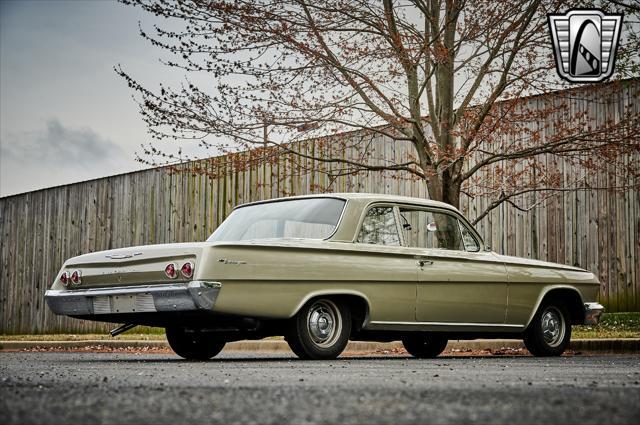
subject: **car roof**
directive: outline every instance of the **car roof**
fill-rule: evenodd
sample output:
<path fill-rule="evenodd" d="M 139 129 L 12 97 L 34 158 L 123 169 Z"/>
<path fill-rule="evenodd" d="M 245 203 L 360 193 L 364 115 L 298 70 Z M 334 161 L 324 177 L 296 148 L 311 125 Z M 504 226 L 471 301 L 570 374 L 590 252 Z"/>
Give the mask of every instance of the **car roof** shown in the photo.
<path fill-rule="evenodd" d="M 335 198 L 347 200 L 356 200 L 364 203 L 379 202 L 389 202 L 410 204 L 443 208 L 458 211 L 454 206 L 443 202 L 420 198 L 386 194 L 364 193 L 353 193 L 337 193 L 315 194 L 276 198 L 260 201 L 252 202 L 240 205 L 239 207 L 244 206 L 272 202 L 297 199 L 322 198 Z"/>

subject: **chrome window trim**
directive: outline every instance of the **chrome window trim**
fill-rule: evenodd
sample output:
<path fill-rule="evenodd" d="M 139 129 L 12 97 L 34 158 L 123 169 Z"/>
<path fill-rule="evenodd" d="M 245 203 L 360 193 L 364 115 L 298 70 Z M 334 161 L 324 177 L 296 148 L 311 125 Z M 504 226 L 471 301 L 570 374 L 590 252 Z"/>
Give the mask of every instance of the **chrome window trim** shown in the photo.
<path fill-rule="evenodd" d="M 344 201 L 343 209 L 337 222 L 333 232 L 326 238 L 320 240 L 326 241 L 331 239 L 338 231 L 342 223 L 344 215 L 347 210 L 350 200 L 350 199 L 343 198 L 337 197 L 328 197 L 326 198 L 342 200 Z M 308 198 L 303 198 L 306 199 Z M 317 240 L 319 239 L 314 239 Z"/>

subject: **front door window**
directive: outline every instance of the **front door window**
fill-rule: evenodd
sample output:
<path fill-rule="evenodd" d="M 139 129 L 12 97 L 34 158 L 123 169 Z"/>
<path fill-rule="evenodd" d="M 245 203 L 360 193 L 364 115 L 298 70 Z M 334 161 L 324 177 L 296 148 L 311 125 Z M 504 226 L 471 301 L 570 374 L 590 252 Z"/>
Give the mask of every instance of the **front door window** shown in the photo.
<path fill-rule="evenodd" d="M 459 250 L 465 250 L 457 218 L 449 214 L 423 210 L 400 208 L 400 214 L 403 224 L 403 235 L 408 247 L 434 249 Z"/>

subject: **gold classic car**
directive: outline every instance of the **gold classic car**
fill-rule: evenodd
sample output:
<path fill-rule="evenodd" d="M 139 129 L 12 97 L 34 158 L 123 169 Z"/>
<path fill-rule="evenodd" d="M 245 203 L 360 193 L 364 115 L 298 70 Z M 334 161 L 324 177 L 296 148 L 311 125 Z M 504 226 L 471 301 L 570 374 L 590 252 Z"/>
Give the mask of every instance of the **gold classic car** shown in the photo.
<path fill-rule="evenodd" d="M 537 356 L 559 356 L 569 344 L 572 324 L 596 324 L 604 308 L 596 302 L 599 284 L 595 275 L 578 267 L 499 255 L 484 246 L 480 236 L 456 208 L 441 202 L 406 197 L 354 193 L 293 197 L 239 205 L 205 242 L 143 246 L 86 254 L 67 260 L 44 298 L 55 314 L 124 324 L 111 333 L 115 335 L 137 325 L 164 327 L 169 344 L 178 355 L 188 359 L 208 359 L 219 353 L 227 342 L 283 335 L 295 354 L 304 359 L 331 359 L 340 355 L 349 340 L 402 341 L 410 355 L 426 359 L 441 354 L 450 339 L 501 338 L 522 338 L 530 352 Z"/>

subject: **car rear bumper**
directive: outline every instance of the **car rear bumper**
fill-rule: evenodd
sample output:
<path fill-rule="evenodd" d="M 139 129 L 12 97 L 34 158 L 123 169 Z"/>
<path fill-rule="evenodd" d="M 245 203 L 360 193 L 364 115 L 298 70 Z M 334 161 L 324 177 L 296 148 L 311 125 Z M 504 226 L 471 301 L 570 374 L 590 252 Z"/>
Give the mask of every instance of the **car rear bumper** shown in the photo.
<path fill-rule="evenodd" d="M 584 303 L 585 312 L 585 316 L 584 325 L 595 325 L 599 323 L 601 316 L 604 313 L 605 307 L 598 303 L 595 302 L 591 303 Z"/>
<path fill-rule="evenodd" d="M 48 290 L 45 294 L 45 299 L 51 310 L 56 314 L 73 316 L 88 315 L 159 312 L 205 310 L 210 310 L 214 305 L 221 287 L 221 283 L 209 281 L 193 281 L 186 283 L 164 284 L 122 287 L 99 288 L 78 290 Z"/>

